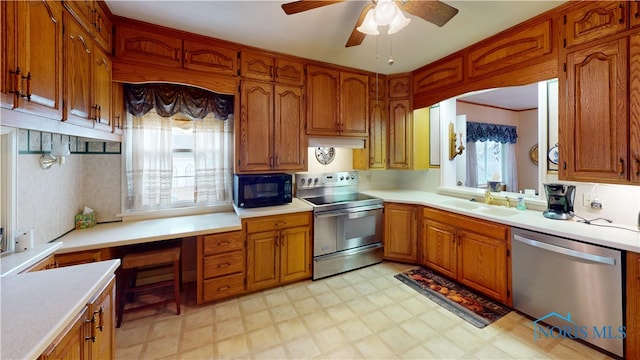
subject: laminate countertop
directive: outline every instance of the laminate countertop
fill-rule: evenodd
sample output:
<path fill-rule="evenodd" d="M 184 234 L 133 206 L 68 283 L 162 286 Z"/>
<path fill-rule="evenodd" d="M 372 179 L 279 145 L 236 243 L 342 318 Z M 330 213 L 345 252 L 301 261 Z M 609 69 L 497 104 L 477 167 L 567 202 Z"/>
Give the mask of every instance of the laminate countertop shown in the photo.
<path fill-rule="evenodd" d="M 545 218 L 540 211 L 530 210 L 519 210 L 513 208 L 468 201 L 470 200 L 435 193 L 409 190 L 373 190 L 361 192 L 381 198 L 385 201 L 427 206 L 491 221 L 498 223 L 571 239 L 608 247 L 640 253 L 640 233 L 637 228 L 631 226 L 616 224 L 591 225 L 579 222 L 574 219 L 568 220 L 556 220 Z"/>
<path fill-rule="evenodd" d="M 8 276 L 0 278 L 0 322 L 2 329 L 0 333 L 0 359 L 36 359 L 75 318 L 95 295 L 110 281 L 120 264 L 120 259 L 99 262 Z"/>
<path fill-rule="evenodd" d="M 19 252 L 13 252 L 3 253 L 0 257 L 0 277 L 17 274 L 25 270 L 45 258 L 51 255 L 56 251 L 61 248 L 63 244 L 60 242 L 52 243 L 39 244 L 28 250 Z"/>

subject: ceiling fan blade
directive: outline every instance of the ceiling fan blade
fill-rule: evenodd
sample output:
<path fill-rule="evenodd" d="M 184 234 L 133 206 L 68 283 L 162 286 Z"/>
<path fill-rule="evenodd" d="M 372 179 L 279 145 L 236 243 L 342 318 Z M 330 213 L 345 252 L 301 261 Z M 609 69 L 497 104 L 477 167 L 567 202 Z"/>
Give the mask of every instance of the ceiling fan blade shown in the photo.
<path fill-rule="evenodd" d="M 342 2 L 347 0 L 300 0 L 287 3 L 281 5 L 281 6 L 285 13 L 288 15 L 294 14 L 333 4 Z"/>
<path fill-rule="evenodd" d="M 396 3 L 401 10 L 430 22 L 440 27 L 447 23 L 450 19 L 458 13 L 458 9 L 439 1 L 427 0 L 429 1 L 413 0 L 397 0 Z"/>
<path fill-rule="evenodd" d="M 370 3 L 364 7 L 356 23 L 353 28 L 352 32 L 345 46 L 346 47 L 350 47 L 360 45 L 363 41 L 366 35 L 356 29 L 364 22 L 365 17 L 367 13 L 374 5 Z"/>

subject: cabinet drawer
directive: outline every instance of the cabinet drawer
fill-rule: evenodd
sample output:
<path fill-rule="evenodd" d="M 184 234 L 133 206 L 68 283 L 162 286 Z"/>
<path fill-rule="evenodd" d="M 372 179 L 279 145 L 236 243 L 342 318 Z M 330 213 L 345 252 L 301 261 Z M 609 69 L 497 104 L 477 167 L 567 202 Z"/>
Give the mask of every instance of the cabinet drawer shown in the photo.
<path fill-rule="evenodd" d="M 236 251 L 232 252 L 208 256 L 204 257 L 204 278 L 210 278 L 230 274 L 243 271 L 243 251 Z"/>
<path fill-rule="evenodd" d="M 244 238 L 242 232 L 236 231 L 237 232 L 222 233 L 218 234 L 206 235 L 203 236 L 203 251 L 204 255 L 218 254 L 231 251 L 243 249 Z"/>
<path fill-rule="evenodd" d="M 204 283 L 203 301 L 211 301 L 239 294 L 243 292 L 243 274 L 241 273 L 205 280 Z"/>
<path fill-rule="evenodd" d="M 507 226 L 492 222 L 465 216 L 441 210 L 425 207 L 423 213 L 425 219 L 433 220 L 451 225 L 461 229 L 467 230 L 496 239 L 507 240 L 509 228 Z"/>
<path fill-rule="evenodd" d="M 302 213 L 283 216 L 275 216 L 253 220 L 247 220 L 246 225 L 247 233 L 251 233 L 281 229 L 309 225 L 310 221 L 310 213 Z"/>

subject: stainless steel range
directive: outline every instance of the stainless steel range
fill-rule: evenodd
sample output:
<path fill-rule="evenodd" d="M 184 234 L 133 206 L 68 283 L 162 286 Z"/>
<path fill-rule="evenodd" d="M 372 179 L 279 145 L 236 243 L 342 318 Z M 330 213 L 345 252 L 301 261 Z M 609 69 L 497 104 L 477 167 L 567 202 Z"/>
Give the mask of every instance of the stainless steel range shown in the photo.
<path fill-rule="evenodd" d="M 382 228 L 383 200 L 363 194 L 357 192 L 358 184 L 358 172 L 337 172 L 333 173 L 311 174 L 307 173 L 296 174 L 296 196 L 313 206 L 314 224 L 313 280 L 381 262 L 383 257 Z"/>

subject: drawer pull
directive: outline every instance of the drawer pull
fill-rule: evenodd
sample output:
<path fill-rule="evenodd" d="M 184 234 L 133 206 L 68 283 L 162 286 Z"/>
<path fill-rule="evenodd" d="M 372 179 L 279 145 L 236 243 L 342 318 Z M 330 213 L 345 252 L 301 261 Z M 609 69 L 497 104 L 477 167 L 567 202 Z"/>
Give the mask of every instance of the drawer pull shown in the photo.
<path fill-rule="evenodd" d="M 230 243 L 228 241 L 225 241 L 217 243 L 218 248 L 219 247 L 224 246 L 228 246 Z"/>
<path fill-rule="evenodd" d="M 278 227 L 286 225 L 286 222 L 279 222 L 275 224 L 275 226 L 279 226 Z"/>
<path fill-rule="evenodd" d="M 217 291 L 224 291 L 230 289 L 230 286 L 223 286 L 225 287 L 218 288 Z"/>
<path fill-rule="evenodd" d="M 222 264 L 220 264 L 219 263 L 218 268 L 225 268 L 230 266 L 232 264 L 226 263 Z"/>

